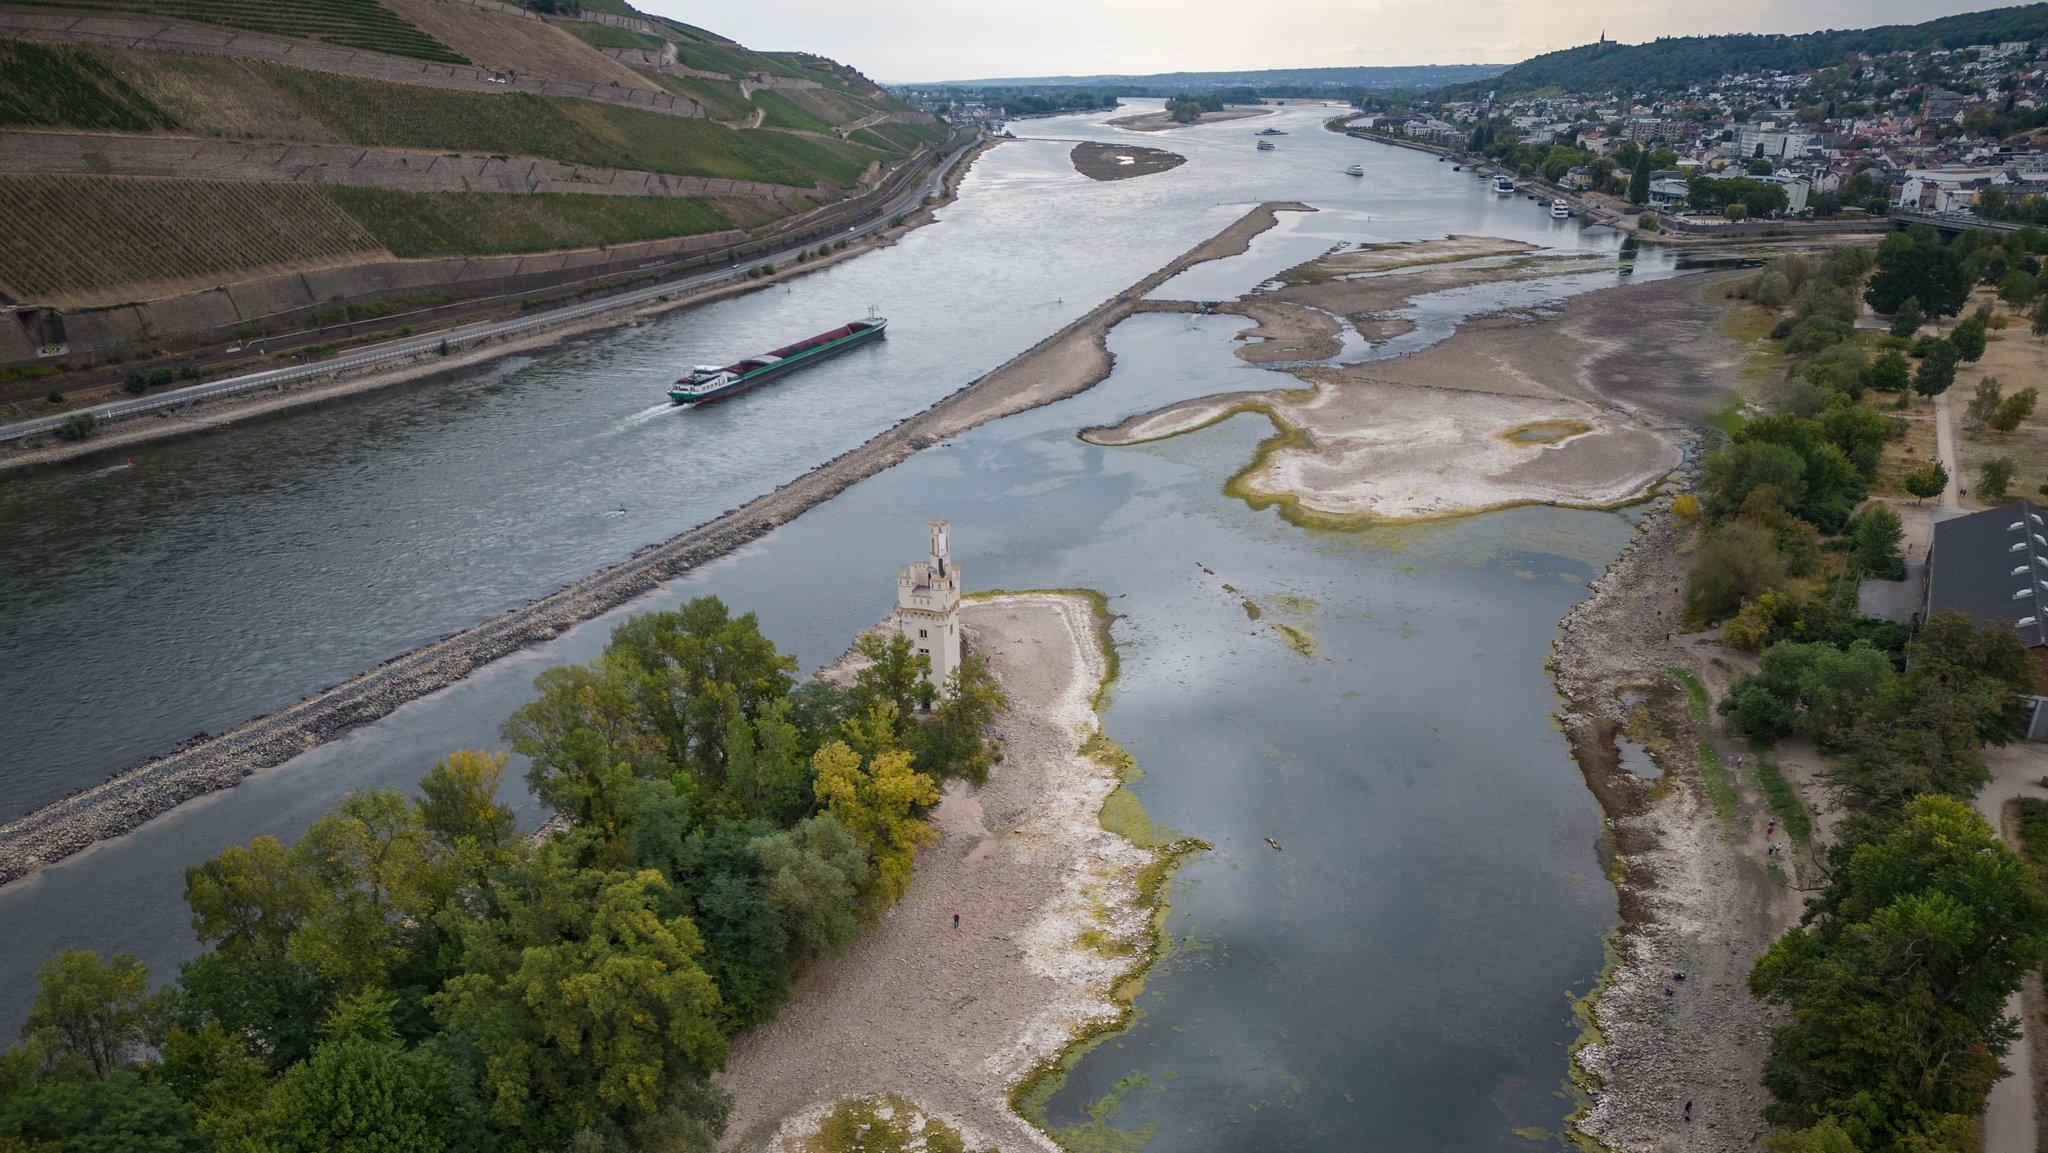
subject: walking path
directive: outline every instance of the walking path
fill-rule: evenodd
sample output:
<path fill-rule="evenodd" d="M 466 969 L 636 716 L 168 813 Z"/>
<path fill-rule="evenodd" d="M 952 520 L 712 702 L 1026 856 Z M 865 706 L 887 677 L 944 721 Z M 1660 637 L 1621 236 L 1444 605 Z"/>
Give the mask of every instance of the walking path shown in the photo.
<path fill-rule="evenodd" d="M 1960 509 L 1959 488 L 1962 481 L 1962 473 L 1954 447 L 1949 390 L 1938 394 L 1934 399 L 1936 422 L 1937 454 L 1950 480 L 1940 497 L 1940 506 L 1947 509 Z"/>

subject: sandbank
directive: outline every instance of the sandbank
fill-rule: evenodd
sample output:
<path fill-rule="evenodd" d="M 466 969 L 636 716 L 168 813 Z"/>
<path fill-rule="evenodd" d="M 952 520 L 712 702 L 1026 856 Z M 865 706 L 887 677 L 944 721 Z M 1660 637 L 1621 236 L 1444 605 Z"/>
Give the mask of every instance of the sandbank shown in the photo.
<path fill-rule="evenodd" d="M 1113 428 L 1083 432 L 1091 444 L 1128 445 L 1179 435 L 1243 412 L 1262 412 L 1280 431 L 1249 466 L 1232 478 L 1229 489 L 1257 506 L 1281 503 L 1292 520 L 1323 525 L 1428 519 L 1534 502 L 1607 508 L 1637 499 L 1680 462 L 1676 445 L 1662 435 L 1571 399 L 1435 389 L 1331 375 L 1319 380 L 1315 368 L 1296 371 L 1315 383 L 1312 390 L 1286 389 L 1204 398 L 1134 417 Z M 1551 422 L 1582 429 L 1550 442 L 1517 438 L 1519 429 Z"/>
<path fill-rule="evenodd" d="M 1081 174 L 1097 181 L 1113 181 L 1154 174 L 1170 170 L 1187 162 L 1185 157 L 1173 152 L 1139 146 L 1084 142 L 1075 146 L 1070 153 L 1070 161 Z"/>
<path fill-rule="evenodd" d="M 1263 107 L 1228 107 L 1220 111 L 1202 113 L 1196 121 L 1176 121 L 1165 111 L 1117 118 L 1106 122 L 1112 126 L 1143 132 L 1167 131 L 1202 124 L 1225 122 L 1272 114 L 1275 109 Z"/>
<path fill-rule="evenodd" d="M 1110 986 L 1151 956 L 1150 911 L 1140 902 L 1137 877 L 1155 855 L 1102 828 L 1097 815 L 1119 783 L 1113 771 L 1081 750 L 1099 725 L 1092 702 L 1109 669 L 1091 601 L 1076 595 L 1023 594 L 971 602 L 962 610 L 967 644 L 989 660 L 1011 702 L 997 723 L 1005 757 L 979 791 L 952 782 L 932 816 L 942 840 L 920 855 L 907 895 L 846 957 L 812 967 L 774 1021 L 734 1040 L 721 1083 L 734 1097 L 727 1149 L 780 1149 L 810 1133 L 838 1099 L 892 1093 L 960 1131 L 972 1147 L 1055 1150 L 1057 1146 L 1010 1107 L 1010 1090 L 1086 1030 L 1121 1016 Z"/>

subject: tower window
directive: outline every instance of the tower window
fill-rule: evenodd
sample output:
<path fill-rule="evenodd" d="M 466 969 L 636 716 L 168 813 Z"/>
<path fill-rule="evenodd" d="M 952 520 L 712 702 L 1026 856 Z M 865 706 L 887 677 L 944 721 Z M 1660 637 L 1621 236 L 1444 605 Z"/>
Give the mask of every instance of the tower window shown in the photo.
<path fill-rule="evenodd" d="M 918 634 L 920 639 L 927 639 L 927 630 L 923 629 L 920 629 Z"/>

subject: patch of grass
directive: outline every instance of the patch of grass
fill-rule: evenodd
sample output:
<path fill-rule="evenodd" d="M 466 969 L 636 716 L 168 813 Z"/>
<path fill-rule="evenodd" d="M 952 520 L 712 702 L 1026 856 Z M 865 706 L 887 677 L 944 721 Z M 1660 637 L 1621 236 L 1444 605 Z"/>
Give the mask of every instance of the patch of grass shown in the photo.
<path fill-rule="evenodd" d="M 178 127 L 176 117 L 130 85 L 115 69 L 105 52 L 19 41 L 0 41 L 0 125 L 56 126 L 137 132 Z"/>
<path fill-rule="evenodd" d="M 830 133 L 832 125 L 801 107 L 781 92 L 770 89 L 761 89 L 752 94 L 753 103 L 764 111 L 763 125 L 822 133 Z"/>
<path fill-rule="evenodd" d="M 306 264 L 381 248 L 377 239 L 314 184 L 221 182 L 129 177 L 0 174 L 0 220 L 14 223 L 0 228 L 0 279 L 19 297 L 96 291 L 130 283 L 186 279 L 279 264 Z"/>
<path fill-rule="evenodd" d="M 1705 422 L 1721 434 L 1724 439 L 1732 439 L 1744 423 L 1742 412 L 1743 400 L 1739 394 L 1731 392 L 1720 407 L 1705 416 Z"/>
<path fill-rule="evenodd" d="M 818 1131 L 795 1144 L 800 1153 L 965 1153 L 966 1146 L 959 1132 L 936 1118 L 922 1113 L 906 1100 L 892 1093 L 839 1101 L 824 1118 Z"/>
<path fill-rule="evenodd" d="M 489 154 L 531 156 L 579 164 L 810 187 L 820 179 L 850 187 L 877 154 L 872 149 L 775 133 L 737 131 L 711 121 L 566 98 L 519 93 L 472 93 L 323 74 L 275 65 L 260 65 L 258 70 L 301 112 L 347 142 L 364 145 Z"/>
<path fill-rule="evenodd" d="M 1689 670 L 1672 666 L 1665 671 L 1683 686 L 1687 697 L 1688 709 L 1696 723 L 1707 724 L 1711 716 L 1711 701 L 1707 691 L 1697 675 Z"/>
<path fill-rule="evenodd" d="M 479 255 L 617 244 L 718 231 L 731 227 L 731 222 L 704 201 L 678 198 L 486 193 L 416 192 L 335 186 L 327 190 L 380 243 L 397 256 Z"/>
<path fill-rule="evenodd" d="M 1582 421 L 1566 419 L 1539 421 L 1523 424 L 1499 433 L 1500 438 L 1514 444 L 1527 445 L 1545 445 L 1558 443 L 1571 437 L 1592 431 L 1592 426 Z"/>
<path fill-rule="evenodd" d="M 48 6 L 125 11 L 321 41 L 364 50 L 445 63 L 466 64 L 470 61 L 374 0 L 47 0 Z"/>
<path fill-rule="evenodd" d="M 2018 827 L 2023 855 L 2039 867 L 2048 869 L 2048 801 L 2039 798 L 2025 797 L 2017 800 Z"/>
<path fill-rule="evenodd" d="M 663 73 L 643 73 L 671 92 L 695 101 L 715 120 L 740 121 L 750 116 L 754 107 L 737 83 L 710 80 L 694 77 L 679 77 Z"/>
<path fill-rule="evenodd" d="M 594 47 L 602 49 L 641 50 L 659 54 L 666 41 L 660 37 L 586 20 L 561 21 L 556 25 Z"/>
<path fill-rule="evenodd" d="M 1700 767 L 1702 782 L 1709 799 L 1713 805 L 1726 833 L 1733 834 L 1740 817 L 1741 798 L 1736 780 L 1732 772 L 1722 763 L 1720 754 L 1711 742 L 1701 741 L 1699 745 Z"/>
<path fill-rule="evenodd" d="M 1810 812 L 1796 787 L 1774 762 L 1760 757 L 1755 760 L 1755 777 L 1760 791 L 1792 840 L 1802 844 L 1809 840 L 1812 832 L 1812 820 Z"/>

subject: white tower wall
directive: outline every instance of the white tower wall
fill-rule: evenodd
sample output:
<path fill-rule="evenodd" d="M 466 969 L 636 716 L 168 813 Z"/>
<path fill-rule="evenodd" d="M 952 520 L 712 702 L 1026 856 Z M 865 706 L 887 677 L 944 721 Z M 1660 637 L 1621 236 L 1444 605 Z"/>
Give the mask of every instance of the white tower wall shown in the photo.
<path fill-rule="evenodd" d="M 911 643 L 913 650 L 929 657 L 931 683 L 941 688 L 961 661 L 959 610 L 961 591 L 960 571 L 950 557 L 949 522 L 944 520 L 931 520 L 929 559 L 915 562 L 899 572 L 897 604 L 894 614 L 895 628 Z"/>

